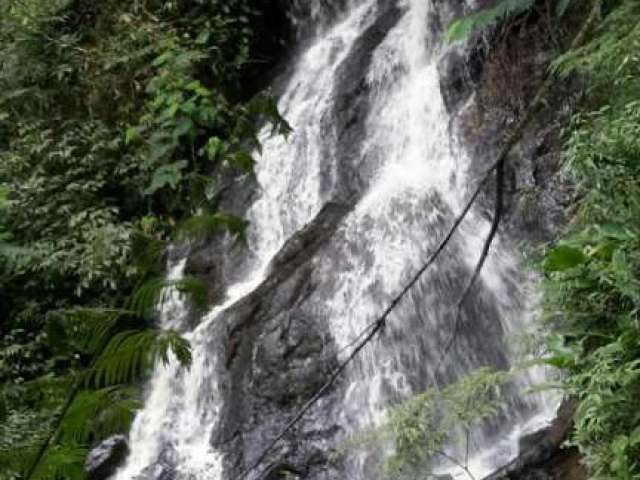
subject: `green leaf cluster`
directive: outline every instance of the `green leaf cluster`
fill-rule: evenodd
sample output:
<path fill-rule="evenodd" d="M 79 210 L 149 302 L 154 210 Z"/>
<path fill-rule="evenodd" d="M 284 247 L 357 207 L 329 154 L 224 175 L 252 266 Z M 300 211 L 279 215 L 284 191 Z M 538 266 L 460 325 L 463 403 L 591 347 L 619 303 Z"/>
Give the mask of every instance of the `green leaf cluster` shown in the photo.
<path fill-rule="evenodd" d="M 545 314 L 554 334 L 549 341 L 548 363 L 566 370 L 565 388 L 579 400 L 572 442 L 580 448 L 592 479 L 640 479 L 640 416 L 637 409 L 640 396 L 640 230 L 640 83 L 640 3 L 630 0 L 623 0 L 609 4 L 609 9 L 593 38 L 583 47 L 560 58 L 555 66 L 561 74 L 581 73 L 589 77 L 591 109 L 575 116 L 567 145 L 567 173 L 573 177 L 582 198 L 571 228 L 555 247 L 548 250 L 541 266 L 545 274 Z"/>
<path fill-rule="evenodd" d="M 457 458 L 444 452 L 451 444 L 463 445 L 463 450 L 470 446 L 464 444 L 469 441 L 468 434 L 472 427 L 495 416 L 499 413 L 503 398 L 502 393 L 504 388 L 513 377 L 513 373 L 496 371 L 489 368 L 481 368 L 442 389 L 431 388 L 399 404 L 388 412 L 386 420 L 375 429 L 359 435 L 352 442 L 356 447 L 381 450 L 386 454 L 377 456 L 382 459 L 381 468 L 384 478 L 401 479 L 428 478 L 433 469 L 435 460 L 445 460 L 466 468 L 466 458 Z"/>
<path fill-rule="evenodd" d="M 261 12 L 250 0 L 50 0 L 7 0 L 0 2 L 0 383 L 0 434 L 9 441 L 0 444 L 0 480 L 22 478 L 39 447 L 52 431 L 50 446 L 32 478 L 54 479 L 81 478 L 83 458 L 89 446 L 110 434 L 127 429 L 140 392 L 134 388 L 156 364 L 176 360 L 185 367 L 191 363 L 189 344 L 175 331 L 157 331 L 151 327 L 163 303 L 175 295 L 186 296 L 196 311 L 205 307 L 208 296 L 206 285 L 195 277 L 169 281 L 162 279 L 163 257 L 169 243 L 209 240 L 228 234 L 242 241 L 247 222 L 218 209 L 219 179 L 253 175 L 253 152 L 261 149 L 257 131 L 261 125 L 272 125 L 274 135 L 290 131 L 269 93 L 258 93 L 244 85 L 247 66 L 259 41 L 254 28 Z M 71 405 L 64 408 L 71 392 Z"/>
<path fill-rule="evenodd" d="M 456 20 L 449 25 L 447 32 L 447 38 L 451 41 L 456 41 L 463 40 L 476 31 L 485 29 L 494 26 L 507 19 L 527 12 L 535 8 L 540 2 L 537 0 L 498 0 L 494 6 L 482 9 Z M 546 0 L 546 4 L 543 8 L 548 8 L 553 3 L 553 12 L 555 16 L 562 17 L 575 0 Z"/>

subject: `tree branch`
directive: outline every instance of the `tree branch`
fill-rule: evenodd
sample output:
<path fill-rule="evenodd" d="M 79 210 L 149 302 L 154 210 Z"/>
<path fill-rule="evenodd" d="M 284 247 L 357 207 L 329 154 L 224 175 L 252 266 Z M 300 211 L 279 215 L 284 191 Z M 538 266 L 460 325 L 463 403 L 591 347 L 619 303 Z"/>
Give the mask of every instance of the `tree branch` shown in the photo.
<path fill-rule="evenodd" d="M 466 465 L 459 461 L 455 458 L 447 454 L 446 452 L 442 451 L 437 451 L 435 453 L 450 461 L 452 463 L 463 470 L 464 470 L 471 480 L 476 480 L 476 479 L 468 467 L 468 465 Z"/>
<path fill-rule="evenodd" d="M 481 255 L 476 265 L 471 278 L 455 306 L 455 314 L 454 327 L 451 336 L 446 345 L 442 353 L 438 364 L 435 370 L 437 372 L 445 358 L 454 344 L 458 334 L 462 315 L 462 307 L 469 296 L 486 262 L 492 244 L 496 237 L 503 213 L 504 205 L 504 179 L 505 167 L 504 162 L 499 164 L 496 170 L 496 195 L 493 219 L 491 227 L 482 249 Z"/>

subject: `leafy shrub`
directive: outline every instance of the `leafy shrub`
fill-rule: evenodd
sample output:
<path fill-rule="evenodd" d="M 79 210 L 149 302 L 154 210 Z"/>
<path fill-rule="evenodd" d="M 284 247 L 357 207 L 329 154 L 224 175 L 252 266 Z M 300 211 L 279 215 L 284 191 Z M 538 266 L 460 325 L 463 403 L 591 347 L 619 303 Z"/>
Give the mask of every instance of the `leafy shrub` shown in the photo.
<path fill-rule="evenodd" d="M 205 290 L 199 280 L 160 281 L 162 255 L 168 243 L 228 234 L 242 238 L 246 222 L 218 210 L 212 192 L 219 174 L 252 175 L 254 163 L 251 152 L 258 147 L 257 127 L 270 122 L 278 134 L 289 131 L 270 96 L 243 88 L 243 76 L 257 42 L 252 28 L 260 13 L 249 0 L 104 0 L 9 0 L 0 2 L 0 315 L 0 407 L 0 426 L 15 445 L 0 443 L 0 479 L 23 478 L 44 440 L 51 434 L 49 445 L 32 478 L 82 478 L 82 460 L 89 445 L 115 430 L 126 430 L 138 392 L 128 386 L 140 381 L 155 363 L 175 358 L 187 367 L 190 362 L 189 345 L 176 332 L 149 330 L 157 305 L 172 289 L 190 295 L 194 306 L 206 300 Z"/>
<path fill-rule="evenodd" d="M 385 478 L 401 480 L 402 479 L 427 478 L 433 473 L 433 464 L 436 459 L 443 460 L 463 469 L 471 479 L 475 478 L 468 467 L 469 433 L 473 427 L 499 414 L 502 400 L 502 390 L 513 377 L 511 373 L 495 371 L 489 368 L 482 368 L 475 371 L 443 389 L 431 388 L 406 400 L 390 410 L 385 421 L 373 430 L 357 436 L 352 442 L 356 447 L 371 447 L 383 451 L 381 468 Z M 467 454 L 461 458 L 449 453 L 446 447 L 453 442 L 464 447 Z"/>
<path fill-rule="evenodd" d="M 550 343 L 550 363 L 567 369 L 566 387 L 579 401 L 573 442 L 580 448 L 592 479 L 640 479 L 640 421 L 637 402 L 640 397 L 640 330 L 638 320 L 640 301 L 640 138 L 640 58 L 637 53 L 640 42 L 640 5 L 633 1 L 622 1 L 615 4 L 591 43 L 559 59 L 556 66 L 563 73 L 578 71 L 589 74 L 592 98 L 600 103 L 594 111 L 576 116 L 567 147 L 567 167 L 583 197 L 571 229 L 557 247 L 548 252 L 542 266 L 545 273 L 545 306 L 547 318 L 561 340 Z"/>

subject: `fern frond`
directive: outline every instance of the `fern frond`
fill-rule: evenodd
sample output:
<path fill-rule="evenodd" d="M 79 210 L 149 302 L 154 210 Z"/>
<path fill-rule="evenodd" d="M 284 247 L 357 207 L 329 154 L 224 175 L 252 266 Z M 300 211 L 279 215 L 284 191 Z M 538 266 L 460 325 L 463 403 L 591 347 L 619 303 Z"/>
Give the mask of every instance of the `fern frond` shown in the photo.
<path fill-rule="evenodd" d="M 135 410 L 141 406 L 135 399 L 134 391 L 130 388 L 115 386 L 92 391 L 86 390 L 78 394 L 63 421 L 61 428 L 62 437 L 66 441 L 76 443 L 85 444 L 94 439 L 107 437 L 112 434 L 125 432 L 133 419 Z"/>
<path fill-rule="evenodd" d="M 43 251 L 41 248 L 20 246 L 0 240 L 0 258 L 5 265 L 11 270 L 17 270 L 34 265 L 43 257 Z"/>
<path fill-rule="evenodd" d="M 84 468 L 84 462 L 88 452 L 88 448 L 86 445 L 68 444 L 64 443 L 53 446 L 49 448 L 32 477 L 33 480 L 49 480 L 63 478 L 66 480 L 85 480 L 86 476 Z"/>
<path fill-rule="evenodd" d="M 228 232 L 242 240 L 245 240 L 245 234 L 248 223 L 244 220 L 233 215 L 221 213 L 207 214 L 194 216 L 183 222 L 179 227 L 177 231 L 177 239 L 182 241 L 189 240 L 201 240 L 206 239 L 218 233 L 224 232 Z"/>
<path fill-rule="evenodd" d="M 53 343 L 60 345 L 72 344 L 90 352 L 99 351 L 101 346 L 106 344 L 119 318 L 132 312 L 122 309 L 90 308 L 76 308 L 67 310 L 60 310 L 51 316 L 48 325 L 48 332 Z"/>
<path fill-rule="evenodd" d="M 164 304 L 176 293 L 181 296 L 188 296 L 196 308 L 201 309 L 205 308 L 207 303 L 207 287 L 206 283 L 196 278 L 190 277 L 172 280 L 161 278 L 150 280 L 135 291 L 129 302 L 129 309 L 137 315 L 141 317 L 155 310 L 160 312 Z"/>
<path fill-rule="evenodd" d="M 167 247 L 167 243 L 152 235 L 139 230 L 134 232 L 131 239 L 132 243 L 131 257 L 134 261 L 139 272 L 154 272 L 159 269 L 161 258 Z"/>
<path fill-rule="evenodd" d="M 449 413 L 453 419 L 453 424 L 468 428 L 475 422 L 483 420 L 497 414 L 502 404 L 501 399 L 502 391 L 505 385 L 514 378 L 514 373 L 507 371 L 498 371 L 485 367 L 473 372 L 456 383 L 445 388 L 442 393 L 443 400 Z"/>
<path fill-rule="evenodd" d="M 192 361 L 190 344 L 176 332 L 169 330 L 164 331 L 148 330 L 146 331 L 130 331 L 118 333 L 111 340 L 88 373 L 87 382 L 99 387 L 130 383 L 148 372 L 160 360 L 166 365 L 170 362 L 170 352 L 184 368 L 190 367 Z"/>
<path fill-rule="evenodd" d="M 510 16 L 521 14 L 534 6 L 536 0 L 501 0 L 493 7 L 484 9 L 471 14 L 453 22 L 449 27 L 446 36 L 449 41 L 455 41 L 462 40 L 470 35 L 472 32 L 489 27 Z"/>

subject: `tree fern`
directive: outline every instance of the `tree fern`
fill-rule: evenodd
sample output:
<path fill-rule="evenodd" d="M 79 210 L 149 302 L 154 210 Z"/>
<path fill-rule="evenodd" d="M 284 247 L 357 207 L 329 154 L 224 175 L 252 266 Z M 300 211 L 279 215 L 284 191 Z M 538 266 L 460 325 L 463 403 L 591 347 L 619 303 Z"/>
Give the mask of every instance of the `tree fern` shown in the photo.
<path fill-rule="evenodd" d="M 57 345 L 63 348 L 70 346 L 89 353 L 97 352 L 108 342 L 119 319 L 123 316 L 132 313 L 123 309 L 89 308 L 76 308 L 68 310 L 61 310 L 52 315 L 48 323 L 47 332 L 53 345 Z"/>
<path fill-rule="evenodd" d="M 55 480 L 59 479 L 72 480 L 84 480 L 86 477 L 84 469 L 84 460 L 88 453 L 88 445 L 68 443 L 63 443 L 54 446 L 47 451 L 43 459 L 31 477 L 34 480 Z"/>
<path fill-rule="evenodd" d="M 156 273 L 159 268 L 160 260 L 165 252 L 167 247 L 167 243 L 151 232 L 140 230 L 134 230 L 131 239 L 131 256 L 139 273 L 143 274 Z M 143 228 L 153 229 L 154 217 L 145 217 L 141 223 L 143 223 Z M 144 225 L 146 219 L 146 225 Z"/>

